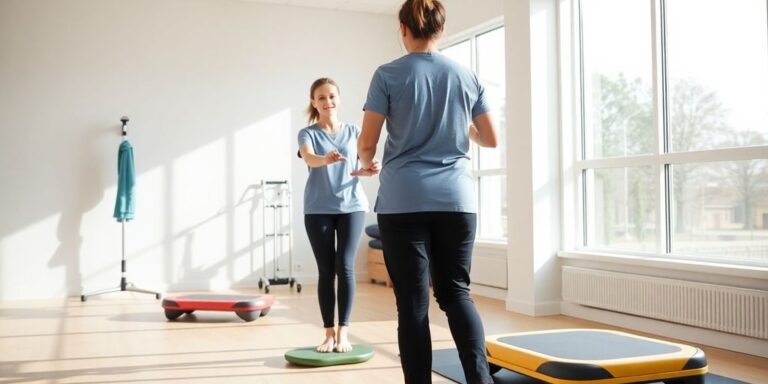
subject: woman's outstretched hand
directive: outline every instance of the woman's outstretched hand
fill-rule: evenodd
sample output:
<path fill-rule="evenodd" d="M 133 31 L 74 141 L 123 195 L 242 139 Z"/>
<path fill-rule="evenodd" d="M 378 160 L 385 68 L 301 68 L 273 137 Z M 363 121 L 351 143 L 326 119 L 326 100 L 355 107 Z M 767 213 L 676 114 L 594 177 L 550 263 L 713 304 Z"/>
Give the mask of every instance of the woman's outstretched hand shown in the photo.
<path fill-rule="evenodd" d="M 376 175 L 380 172 L 381 168 L 380 163 L 374 159 L 369 167 L 365 168 L 361 168 L 349 174 L 352 176 L 372 176 Z"/>
<path fill-rule="evenodd" d="M 325 156 L 325 164 L 328 165 L 338 162 L 348 160 L 339 152 L 340 151 L 335 150 L 328 152 Z"/>

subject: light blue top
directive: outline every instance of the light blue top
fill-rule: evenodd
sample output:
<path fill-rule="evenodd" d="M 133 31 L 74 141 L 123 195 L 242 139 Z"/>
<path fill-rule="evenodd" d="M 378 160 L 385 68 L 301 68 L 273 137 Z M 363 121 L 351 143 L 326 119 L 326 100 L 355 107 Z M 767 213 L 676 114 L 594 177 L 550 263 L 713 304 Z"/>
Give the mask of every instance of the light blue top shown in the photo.
<path fill-rule="evenodd" d="M 126 139 L 119 145 L 118 158 L 118 178 L 117 193 L 113 217 L 119 222 L 128 221 L 134 219 L 135 213 L 134 188 L 135 188 L 135 168 L 133 154 L 133 149 L 130 143 Z"/>
<path fill-rule="evenodd" d="M 307 144 L 311 146 L 317 155 L 322 156 L 333 150 L 338 150 L 347 160 L 316 168 L 309 167 L 309 174 L 304 193 L 304 214 L 334 214 L 364 211 L 368 211 L 369 202 L 366 197 L 359 179 L 349 174 L 359 168 L 358 162 L 357 143 L 360 133 L 360 128 L 352 124 L 342 123 L 339 131 L 332 135 L 325 132 L 315 124 L 311 125 L 300 130 L 298 136 L 299 148 Z"/>
<path fill-rule="evenodd" d="M 488 112 L 490 108 L 485 97 L 483 87 L 472 71 L 439 53 L 411 53 L 378 68 L 372 78 L 364 110 L 376 112 L 386 116 L 386 127 L 388 134 L 384 150 L 378 195 L 375 206 L 375 212 L 384 214 L 433 211 L 477 213 L 477 205 L 469 155 L 470 142 L 468 128 L 473 117 Z"/>

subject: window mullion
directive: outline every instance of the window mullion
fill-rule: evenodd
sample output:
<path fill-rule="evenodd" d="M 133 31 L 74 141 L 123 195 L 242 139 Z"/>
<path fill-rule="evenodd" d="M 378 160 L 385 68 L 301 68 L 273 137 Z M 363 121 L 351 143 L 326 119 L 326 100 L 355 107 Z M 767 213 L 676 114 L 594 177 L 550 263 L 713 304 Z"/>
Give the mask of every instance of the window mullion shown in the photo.
<path fill-rule="evenodd" d="M 583 39 L 583 22 L 581 0 L 576 0 L 577 4 L 577 23 L 578 33 L 577 37 L 578 49 L 578 60 L 579 90 L 578 94 L 579 112 L 579 132 L 577 135 L 580 149 L 577 155 L 578 159 L 582 161 L 586 160 L 586 124 L 585 117 L 586 113 L 585 98 L 584 50 Z M 581 245 L 587 248 L 588 244 L 588 215 L 587 217 L 588 207 L 587 202 L 588 192 L 587 173 L 584 169 L 580 174 L 581 181 L 579 189 L 582 195 L 581 204 L 582 213 L 580 216 L 582 231 L 582 238 Z"/>
<path fill-rule="evenodd" d="M 660 46 L 659 52 L 660 80 L 660 106 L 661 116 L 660 143 L 661 145 L 660 152 L 665 160 L 665 155 L 670 153 L 670 145 L 669 112 L 668 108 L 669 102 L 667 56 L 667 43 L 666 34 L 667 30 L 666 17 L 666 0 L 659 0 L 658 12 L 659 16 L 658 32 L 658 39 Z M 670 162 L 664 161 L 663 166 L 663 200 L 660 201 L 660 205 L 663 210 L 662 221 L 659 229 L 663 234 L 663 252 L 668 255 L 672 250 L 672 195 L 673 191 L 672 180 L 672 168 Z"/>
<path fill-rule="evenodd" d="M 670 168 L 664 156 L 669 150 L 667 100 L 666 41 L 665 6 L 665 0 L 651 0 L 652 34 L 652 44 L 653 66 L 652 71 L 653 81 L 652 88 L 654 115 L 654 134 L 653 150 L 656 155 L 660 159 L 654 168 L 655 175 L 654 179 L 656 195 L 659 202 L 656 215 L 657 253 L 662 254 L 670 252 L 671 234 L 669 230 L 671 226 Z"/>

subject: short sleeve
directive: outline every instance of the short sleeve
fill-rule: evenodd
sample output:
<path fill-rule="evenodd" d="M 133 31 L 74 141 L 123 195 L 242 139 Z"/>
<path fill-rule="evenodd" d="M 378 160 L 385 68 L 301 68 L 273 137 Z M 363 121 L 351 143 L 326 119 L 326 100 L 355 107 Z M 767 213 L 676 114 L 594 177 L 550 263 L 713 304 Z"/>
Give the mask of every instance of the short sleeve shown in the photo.
<path fill-rule="evenodd" d="M 300 149 L 303 145 L 308 145 L 312 146 L 312 139 L 310 134 L 307 129 L 303 129 L 299 131 L 298 138 L 298 143 Z"/>
<path fill-rule="evenodd" d="M 380 67 L 376 71 L 373 76 L 370 84 L 366 101 L 363 110 L 376 112 L 385 116 L 388 115 L 389 109 L 389 96 L 386 84 Z"/>
<path fill-rule="evenodd" d="M 477 116 L 488 112 L 491 110 L 490 106 L 486 97 L 485 90 L 483 86 L 475 75 L 475 81 L 477 85 L 478 97 L 475 103 L 472 107 L 471 114 L 473 118 Z"/>
<path fill-rule="evenodd" d="M 299 149 L 297 152 L 297 157 L 302 158 L 301 152 L 301 148 L 305 145 L 308 145 L 314 149 L 312 138 L 307 128 L 306 128 L 299 130 L 298 137 L 298 145 Z"/>

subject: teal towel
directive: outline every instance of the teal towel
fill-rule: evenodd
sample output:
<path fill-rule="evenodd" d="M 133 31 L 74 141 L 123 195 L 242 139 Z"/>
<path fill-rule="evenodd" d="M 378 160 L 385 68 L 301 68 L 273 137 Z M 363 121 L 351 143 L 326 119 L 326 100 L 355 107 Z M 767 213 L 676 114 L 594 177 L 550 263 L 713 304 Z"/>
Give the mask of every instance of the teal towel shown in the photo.
<path fill-rule="evenodd" d="M 134 219 L 135 208 L 134 197 L 135 175 L 133 152 L 131 144 L 125 139 L 119 147 L 118 158 L 118 179 L 117 194 L 113 217 L 119 222 L 128 221 Z"/>

